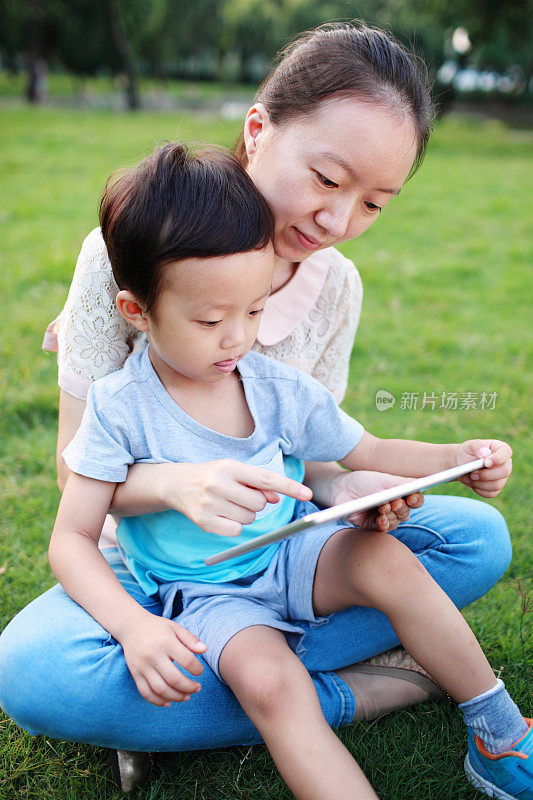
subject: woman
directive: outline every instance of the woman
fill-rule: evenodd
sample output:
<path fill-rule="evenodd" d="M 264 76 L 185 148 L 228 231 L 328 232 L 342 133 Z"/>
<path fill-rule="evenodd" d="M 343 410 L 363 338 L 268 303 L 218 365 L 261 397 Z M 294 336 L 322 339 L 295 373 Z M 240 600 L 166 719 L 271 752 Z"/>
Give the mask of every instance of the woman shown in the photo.
<path fill-rule="evenodd" d="M 412 58 L 385 34 L 362 26 L 334 25 L 307 33 L 289 47 L 258 92 L 257 101 L 248 112 L 236 152 L 274 212 L 277 263 L 273 288 L 260 329 L 256 349 L 306 370 L 324 383 L 340 402 L 346 389 L 349 360 L 360 310 L 361 288 L 357 271 L 333 246 L 364 233 L 421 162 L 429 135 L 432 111 L 428 92 Z M 199 749 L 259 741 L 257 733 L 229 690 L 205 666 L 201 692 L 189 701 L 163 710 L 142 701 L 129 675 L 120 646 L 56 586 L 21 612 L 7 627 L 0 640 L 0 703 L 11 717 L 30 732 L 135 751 Z M 405 654 L 394 653 L 362 666 L 348 666 L 384 652 L 398 643 L 386 617 L 371 608 L 355 608 L 333 615 L 321 628 L 307 628 L 303 661 L 312 674 L 326 719 L 335 727 L 379 714 L 440 693 Z M 471 499 L 431 496 L 422 508 L 416 495 L 406 504 L 402 500 L 355 521 L 360 525 L 390 531 L 408 545 L 459 608 L 482 596 L 506 570 L 511 556 L 506 524 L 495 509 Z M 60 406 L 58 444 L 58 474 L 61 487 L 68 473 L 60 454 L 77 429 L 83 412 L 85 394 L 92 380 L 120 367 L 131 350 L 145 345 L 121 320 L 114 304 L 116 289 L 99 231 L 93 231 L 84 243 L 59 328 Z M 193 469 L 181 464 L 135 465 L 114 496 L 114 510 L 122 515 L 176 508 L 214 532 L 221 520 L 248 521 L 254 508 L 249 496 L 284 490 L 278 483 L 261 483 L 253 474 L 226 475 L 221 489 L 219 461 Z M 401 480 L 372 473 L 348 475 L 335 464 L 308 464 L 305 477 L 319 503 L 330 506 Z M 103 551 L 127 590 L 155 614 L 162 610 L 146 597 L 125 568 L 115 547 Z M 462 481 L 487 498 L 498 492 L 498 481 L 488 485 L 469 478 Z"/>

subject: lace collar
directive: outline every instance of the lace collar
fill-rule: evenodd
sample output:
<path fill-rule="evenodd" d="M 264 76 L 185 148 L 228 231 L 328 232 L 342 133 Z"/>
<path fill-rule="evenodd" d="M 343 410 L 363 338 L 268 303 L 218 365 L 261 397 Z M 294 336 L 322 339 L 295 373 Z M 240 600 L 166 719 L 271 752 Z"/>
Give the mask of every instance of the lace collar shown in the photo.
<path fill-rule="evenodd" d="M 297 325 L 301 322 L 316 303 L 323 287 L 330 265 L 331 247 L 311 255 L 302 262 L 290 280 L 276 292 L 267 299 L 261 321 L 257 337 L 258 342 L 262 345 L 269 346 L 276 344 L 290 335 Z"/>

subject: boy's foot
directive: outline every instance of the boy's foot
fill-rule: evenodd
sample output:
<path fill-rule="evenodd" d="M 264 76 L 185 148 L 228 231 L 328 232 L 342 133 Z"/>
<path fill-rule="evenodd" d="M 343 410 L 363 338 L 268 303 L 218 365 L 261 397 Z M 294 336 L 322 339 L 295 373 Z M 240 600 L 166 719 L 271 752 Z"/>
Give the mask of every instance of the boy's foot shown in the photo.
<path fill-rule="evenodd" d="M 144 783 L 150 772 L 152 765 L 152 758 L 151 754 L 144 752 L 117 750 L 110 750 L 110 758 L 112 777 L 118 788 L 127 793 L 140 786 Z"/>
<path fill-rule="evenodd" d="M 365 720 L 369 721 L 399 709 L 425 701 L 430 698 L 441 699 L 447 696 L 430 677 L 411 657 L 403 648 L 398 647 L 359 663 L 334 671 L 350 687 L 356 699 L 356 711 L 353 721 Z"/>
<path fill-rule="evenodd" d="M 469 728 L 468 735 L 468 753 L 465 758 L 464 766 L 469 781 L 480 791 L 499 800 L 533 800 L 533 719 L 525 719 L 529 727 L 527 733 L 507 751 L 498 755 L 494 755 L 487 750 L 480 739 Z"/>

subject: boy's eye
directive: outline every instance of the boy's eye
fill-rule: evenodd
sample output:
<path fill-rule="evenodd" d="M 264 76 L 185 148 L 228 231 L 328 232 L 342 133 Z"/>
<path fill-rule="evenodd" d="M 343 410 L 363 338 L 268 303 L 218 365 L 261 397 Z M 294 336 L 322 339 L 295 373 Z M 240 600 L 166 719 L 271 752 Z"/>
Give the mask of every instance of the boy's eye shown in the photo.
<path fill-rule="evenodd" d="M 199 324 L 211 328 L 219 324 L 220 320 L 216 321 L 206 321 L 198 320 Z"/>
<path fill-rule="evenodd" d="M 325 176 L 318 172 L 316 173 L 318 178 L 318 179 L 323 186 L 327 188 L 338 188 L 338 184 L 331 180 Z"/>
<path fill-rule="evenodd" d="M 378 213 L 382 211 L 382 208 L 375 204 L 370 202 L 365 202 L 365 204 L 368 210 L 374 212 L 378 211 Z"/>

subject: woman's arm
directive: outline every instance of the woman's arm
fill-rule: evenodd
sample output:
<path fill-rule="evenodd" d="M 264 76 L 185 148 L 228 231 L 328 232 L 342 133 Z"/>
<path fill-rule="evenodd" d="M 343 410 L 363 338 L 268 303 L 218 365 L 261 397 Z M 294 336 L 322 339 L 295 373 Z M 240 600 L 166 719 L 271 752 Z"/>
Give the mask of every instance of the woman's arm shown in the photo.
<path fill-rule="evenodd" d="M 57 345 L 60 394 L 57 448 L 57 476 L 59 489 L 63 490 L 70 473 L 60 454 L 71 441 L 79 427 L 85 407 L 85 397 L 90 386 L 95 380 L 120 368 L 131 351 L 133 332 L 116 307 L 115 299 L 118 288 L 115 282 L 104 242 L 99 228 L 95 228 L 84 240 L 77 261 L 67 299 L 59 319 L 57 334 Z"/>
<path fill-rule="evenodd" d="M 140 464 L 130 467 L 126 482 L 117 485 L 111 500 L 109 511 L 120 516 L 130 516 L 167 510 L 171 507 L 163 498 L 162 487 L 166 485 L 164 478 L 165 467 L 174 465 L 152 465 Z M 62 456 L 63 451 L 74 437 L 80 425 L 86 405 L 85 401 L 78 398 L 61 389 L 59 401 L 58 431 L 56 457 L 58 487 L 62 493 L 70 475 L 70 471 Z"/>
<path fill-rule="evenodd" d="M 198 464 L 183 463 L 135 464 L 129 468 L 126 481 L 117 485 L 110 501 L 109 511 L 120 516 L 134 516 L 172 509 L 180 511 L 201 528 L 222 535 L 235 536 L 241 532 L 243 524 L 252 523 L 256 513 L 264 508 L 267 502 L 277 502 L 281 493 L 303 500 L 310 500 L 311 494 L 308 488 L 289 478 L 257 467 L 226 459 Z M 61 390 L 57 450 L 58 486 L 63 491 L 70 472 L 61 454 L 74 436 L 81 422 L 86 403 Z"/>
<path fill-rule="evenodd" d="M 57 474 L 57 480 L 58 486 L 61 492 L 64 490 L 70 471 L 62 456 L 63 451 L 74 437 L 80 425 L 86 405 L 85 401 L 75 397 L 61 388 L 59 402 L 58 433 L 56 454 Z"/>
<path fill-rule="evenodd" d="M 133 516 L 167 510 L 172 508 L 170 487 L 175 483 L 179 484 L 179 468 L 185 465 L 161 464 L 135 464 L 130 467 L 126 481 L 117 485 L 111 500 L 109 511 L 120 516 Z M 74 437 L 80 425 L 86 405 L 85 401 L 75 397 L 61 388 L 60 393 L 56 459 L 57 467 L 57 480 L 60 491 L 64 490 L 70 471 L 62 456 L 63 451 Z"/>
<path fill-rule="evenodd" d="M 138 463 L 130 466 L 126 482 L 117 485 L 111 503 L 110 512 L 122 517 L 136 516 L 163 511 L 171 509 L 180 510 L 179 488 L 184 486 L 190 465 L 165 463 L 159 464 L 148 464 Z"/>

